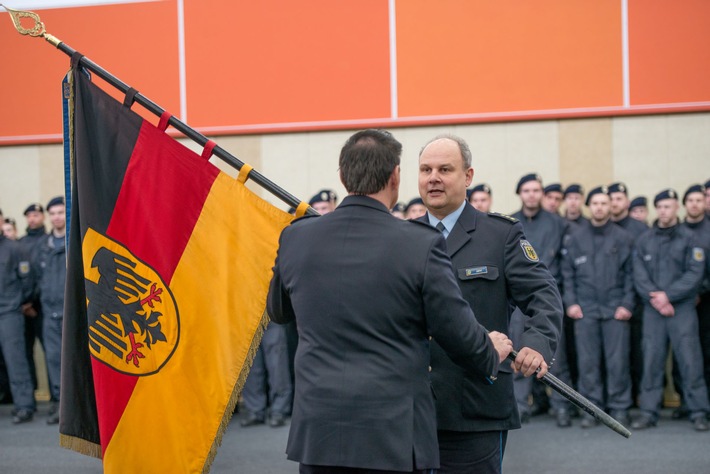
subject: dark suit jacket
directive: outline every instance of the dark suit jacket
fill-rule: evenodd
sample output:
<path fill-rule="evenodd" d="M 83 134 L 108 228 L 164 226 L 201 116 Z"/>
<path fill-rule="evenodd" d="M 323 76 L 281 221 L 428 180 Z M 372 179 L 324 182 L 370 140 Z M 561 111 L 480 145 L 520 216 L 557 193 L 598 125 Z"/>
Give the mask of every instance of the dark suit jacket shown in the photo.
<path fill-rule="evenodd" d="M 516 305 L 529 317 L 521 344 L 540 352 L 547 362 L 551 361 L 555 351 L 562 322 L 562 301 L 555 281 L 545 265 L 532 259 L 524 247 L 526 239 L 521 224 L 511 217 L 480 212 L 471 206 L 466 206 L 447 239 L 447 249 L 464 297 L 470 303 L 479 322 L 490 331 L 496 330 L 507 334 L 512 311 Z M 501 364 L 497 380 L 491 384 L 476 374 L 472 374 L 455 365 L 435 341 L 431 347 L 432 380 L 436 396 L 438 428 L 442 430 L 461 431 L 479 431 L 506 430 L 521 427 L 514 397 L 510 363 Z M 419 220 L 428 223 L 426 215 Z"/>
<path fill-rule="evenodd" d="M 283 231 L 267 303 L 268 314 L 276 323 L 287 323 L 295 318 L 300 337 L 295 360 L 295 389 L 294 406 L 287 449 L 288 458 L 305 464 L 405 471 L 438 467 L 438 450 L 434 401 L 429 376 L 429 335 L 435 336 L 454 359 L 482 378 L 497 373 L 498 357 L 483 327 L 476 321 L 470 308 L 457 287 L 442 235 L 431 227 L 394 218 L 381 203 L 365 196 L 348 196 L 335 211 L 322 217 L 297 220 Z"/>

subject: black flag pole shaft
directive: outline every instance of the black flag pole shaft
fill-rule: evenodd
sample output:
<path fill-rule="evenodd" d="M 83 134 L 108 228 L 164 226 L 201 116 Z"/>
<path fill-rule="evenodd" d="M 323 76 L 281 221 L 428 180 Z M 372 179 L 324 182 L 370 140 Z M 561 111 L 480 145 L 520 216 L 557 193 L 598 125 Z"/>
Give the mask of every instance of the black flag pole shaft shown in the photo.
<path fill-rule="evenodd" d="M 71 58 L 77 51 L 52 35 L 47 33 L 43 24 L 36 13 L 14 10 L 0 3 L 1 6 L 9 12 L 15 27 L 20 34 L 36 37 L 42 37 L 51 44 Z M 296 208 L 302 201 L 252 168 L 249 174 L 249 179 L 260 186 L 291 207 Z M 115 88 L 125 94 L 131 87 L 85 56 L 81 56 L 79 64 L 95 74 Z M 210 139 L 174 116 L 171 116 L 167 123 L 199 145 L 205 146 Z M 240 170 L 245 163 L 218 145 L 213 148 L 213 154 L 235 169 Z M 151 100 L 140 93 L 136 93 L 134 100 L 156 116 L 161 117 L 165 110 Z M 32 28 L 26 28 L 21 24 L 22 18 L 29 18 L 35 22 Z M 305 213 L 316 215 L 316 211 L 309 207 Z"/>
<path fill-rule="evenodd" d="M 619 434 L 627 438 L 631 437 L 631 432 L 619 422 L 579 393 L 553 375 L 548 372 L 542 377 L 539 380 L 549 386 L 576 406 L 582 409 L 586 412 L 605 425 Z M 511 361 L 514 361 L 517 356 L 517 351 L 511 351 L 507 358 Z"/>

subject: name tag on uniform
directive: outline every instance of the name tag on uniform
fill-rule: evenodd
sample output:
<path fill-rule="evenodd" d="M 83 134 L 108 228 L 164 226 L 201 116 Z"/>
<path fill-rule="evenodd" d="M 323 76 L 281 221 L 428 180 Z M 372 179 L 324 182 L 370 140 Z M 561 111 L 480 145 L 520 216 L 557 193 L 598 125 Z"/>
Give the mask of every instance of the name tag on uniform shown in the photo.
<path fill-rule="evenodd" d="M 648 262 L 652 260 L 652 256 L 649 254 L 645 255 L 644 254 L 643 259 L 644 261 Z"/>
<path fill-rule="evenodd" d="M 20 262 L 19 263 L 18 268 L 20 275 L 25 276 L 29 274 L 30 270 L 30 265 L 28 261 L 22 261 Z"/>
<path fill-rule="evenodd" d="M 477 275 L 486 274 L 488 273 L 488 269 L 487 266 L 480 266 L 478 267 L 467 268 L 463 271 L 465 271 L 465 276 L 473 276 Z"/>
<path fill-rule="evenodd" d="M 582 256 L 575 259 L 574 262 L 575 265 L 578 266 L 587 262 L 587 256 Z"/>

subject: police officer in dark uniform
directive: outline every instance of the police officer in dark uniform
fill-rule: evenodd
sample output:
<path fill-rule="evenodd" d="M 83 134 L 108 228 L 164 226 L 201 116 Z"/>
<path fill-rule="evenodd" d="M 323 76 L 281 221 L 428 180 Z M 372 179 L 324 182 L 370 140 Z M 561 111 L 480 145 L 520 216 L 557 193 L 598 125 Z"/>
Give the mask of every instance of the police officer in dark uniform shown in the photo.
<path fill-rule="evenodd" d="M 39 340 L 44 348 L 44 343 L 42 338 L 43 316 L 37 288 L 33 288 L 32 296 L 29 301 L 23 304 L 22 311 L 25 317 L 25 349 L 35 391 L 38 387 L 34 355 L 35 340 Z M 44 223 L 44 209 L 39 203 L 32 203 L 25 209 L 24 214 L 27 221 L 26 235 L 18 240 L 31 261 L 37 260 L 39 247 L 47 235 Z M 38 277 L 36 269 L 32 269 L 33 273 L 31 280 L 36 284 Z"/>
<path fill-rule="evenodd" d="M 654 197 L 657 220 L 654 226 L 637 239 L 634 260 L 634 281 L 637 292 L 644 303 L 643 324 L 643 371 L 639 404 L 643 414 L 631 424 L 633 429 L 645 429 L 656 425 L 663 397 L 664 369 L 669 338 L 682 375 L 683 391 L 695 430 L 704 431 L 710 429 L 707 418 L 710 407 L 706 385 L 703 377 L 702 356 L 698 334 L 698 322 L 695 310 L 695 300 L 704 275 L 706 263 L 704 250 L 696 245 L 693 233 L 679 223 L 677 193 L 671 189 L 666 189 Z"/>
<path fill-rule="evenodd" d="M 468 202 L 475 208 L 480 211 L 486 213 L 490 212 L 492 207 L 492 191 L 489 185 L 482 183 L 473 187 L 467 195 Z"/>
<path fill-rule="evenodd" d="M 629 216 L 647 225 L 648 212 L 647 199 L 643 196 L 637 196 L 631 200 L 629 207 Z"/>
<path fill-rule="evenodd" d="M 563 186 L 559 183 L 553 183 L 544 187 L 543 191 L 542 208 L 548 212 L 559 216 L 559 210 L 563 201 L 564 196 L 563 191 Z"/>
<path fill-rule="evenodd" d="M 578 391 L 598 406 L 607 408 L 613 417 L 625 424 L 629 423 L 628 410 L 632 405 L 629 365 L 629 321 L 635 300 L 632 273 L 632 260 L 633 240 L 627 232 L 610 221 L 610 202 L 607 186 L 591 189 L 585 204 L 592 210 L 590 224 L 575 227 L 566 241 L 562 269 L 564 281 L 563 297 L 567 316 L 575 320 L 575 337 L 579 373 Z M 598 424 L 593 417 L 586 414 L 581 423 L 582 428 L 589 428 Z M 607 374 L 604 378 L 603 366 Z"/>
<path fill-rule="evenodd" d="M 689 187 L 683 196 L 683 203 L 686 209 L 686 217 L 683 225 L 694 233 L 697 244 L 705 250 L 706 260 L 706 270 L 699 294 L 699 300 L 696 308 L 698 316 L 699 332 L 704 364 L 704 376 L 707 388 L 710 395 L 710 257 L 710 218 L 706 213 L 705 199 L 706 189 L 703 185 L 697 184 Z"/>
<path fill-rule="evenodd" d="M 611 221 L 620 226 L 630 234 L 634 240 L 635 240 L 649 228 L 646 224 L 630 217 L 629 212 L 630 202 L 628 196 L 628 189 L 624 183 L 620 182 L 615 182 L 608 186 L 611 203 Z M 641 339 L 642 339 L 643 311 L 643 304 L 637 296 L 636 301 L 630 322 L 631 330 L 630 342 L 631 346 L 630 362 L 632 385 L 632 400 L 636 400 L 640 389 L 641 379 L 643 368 L 643 359 Z"/>
<path fill-rule="evenodd" d="M 541 206 L 543 190 L 541 177 L 537 174 L 533 173 L 521 177 L 515 191 L 521 197 L 522 209 L 511 216 L 521 222 L 526 236 L 542 262 L 548 269 L 559 285 L 561 281 L 560 262 L 562 254 L 563 242 L 568 226 L 565 220 L 559 216 L 546 211 Z M 570 377 L 565 337 L 561 334 L 550 372 L 566 383 L 571 383 Z M 515 376 L 515 391 L 517 402 L 523 421 L 530 416 L 530 409 L 528 405 L 528 399 L 532 391 L 532 379 Z M 558 426 L 566 427 L 571 425 L 568 401 L 554 391 L 549 402 L 556 413 Z M 528 323 L 528 319 L 519 311 L 514 311 L 511 322 L 511 338 L 517 344 Z"/>
<path fill-rule="evenodd" d="M 584 201 L 584 188 L 579 184 L 571 184 L 565 188 L 563 202 L 564 200 L 565 208 L 564 216 L 567 221 L 575 225 L 587 225 L 590 221 L 582 214 L 582 208 Z"/>
<path fill-rule="evenodd" d="M 16 424 L 31 421 L 36 408 L 30 371 L 25 351 L 24 338 L 24 318 L 21 311 L 22 304 L 30 298 L 32 291 L 32 285 L 29 261 L 21 245 L 0 235 L 0 301 L 0 345 L 7 368 L 14 405 L 12 422 Z"/>
<path fill-rule="evenodd" d="M 465 191 L 473 175 L 471 152 L 463 139 L 449 134 L 431 140 L 421 151 L 419 163 L 419 190 L 429 212 L 419 220 L 442 229 L 447 241 L 447 247 L 462 293 L 473 309 L 479 321 L 489 330 L 507 332 L 512 309 L 516 305 L 523 309 L 529 323 L 520 340 L 519 358 L 530 358 L 532 369 L 545 366 L 544 360 L 551 360 L 555 350 L 562 314 L 562 305 L 555 280 L 538 258 L 533 248 L 526 239 L 521 226 L 516 219 L 498 214 L 481 212 L 466 203 Z M 493 383 L 467 372 L 452 362 L 436 341 L 431 341 L 431 377 L 436 399 L 441 473 L 499 473 L 508 430 L 520 427 L 519 415 L 515 407 L 511 368 L 506 364 L 501 365 L 497 378 Z"/>

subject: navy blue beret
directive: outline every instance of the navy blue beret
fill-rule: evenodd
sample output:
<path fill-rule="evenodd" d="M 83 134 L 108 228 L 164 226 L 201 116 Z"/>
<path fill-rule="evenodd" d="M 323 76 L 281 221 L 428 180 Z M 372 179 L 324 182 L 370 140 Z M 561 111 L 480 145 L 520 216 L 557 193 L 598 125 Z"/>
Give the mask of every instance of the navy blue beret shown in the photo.
<path fill-rule="evenodd" d="M 608 186 L 608 190 L 609 194 L 619 192 L 621 192 L 628 196 L 628 193 L 627 188 L 625 184 L 621 182 L 617 182 Z"/>
<path fill-rule="evenodd" d="M 309 204 L 311 206 L 314 204 L 321 202 L 333 202 L 337 201 L 337 195 L 332 190 L 328 189 L 323 189 L 317 193 L 310 199 Z"/>
<path fill-rule="evenodd" d="M 418 197 L 410 200 L 407 204 L 405 208 L 405 212 L 408 211 L 411 206 L 419 204 L 423 205 L 424 204 L 422 198 Z"/>
<path fill-rule="evenodd" d="M 540 176 L 536 173 L 531 173 L 521 177 L 519 181 L 518 182 L 516 189 L 516 194 L 519 194 L 521 186 L 526 183 L 530 181 L 537 181 L 541 184 L 542 184 L 542 180 Z"/>
<path fill-rule="evenodd" d="M 48 202 L 48 203 L 46 207 L 47 210 L 56 205 L 65 205 L 65 201 L 63 196 L 58 196 L 53 198 Z"/>
<path fill-rule="evenodd" d="M 590 201 L 593 196 L 599 194 L 609 194 L 609 189 L 606 185 L 602 185 L 594 188 L 590 190 L 588 195 L 587 196 L 585 203 L 586 206 L 589 206 Z"/>
<path fill-rule="evenodd" d="M 568 186 L 567 187 L 564 192 L 564 196 L 566 196 L 571 193 L 575 193 L 583 195 L 584 193 L 583 187 L 579 184 L 572 184 Z"/>
<path fill-rule="evenodd" d="M 544 194 L 547 194 L 551 192 L 556 192 L 563 193 L 563 189 L 561 184 L 559 183 L 553 183 L 544 187 Z"/>
<path fill-rule="evenodd" d="M 392 211 L 395 212 L 400 212 L 404 213 L 406 208 L 405 204 L 401 202 L 397 202 L 393 208 Z"/>
<path fill-rule="evenodd" d="M 637 207 L 647 207 L 647 201 L 646 197 L 642 196 L 637 196 L 639 197 L 635 197 L 631 202 L 629 208 L 630 209 Z"/>
<path fill-rule="evenodd" d="M 491 189 L 487 184 L 483 183 L 473 187 L 471 190 L 471 195 L 475 192 L 484 192 L 490 195 L 492 195 L 492 193 Z"/>
<path fill-rule="evenodd" d="M 656 206 L 659 201 L 667 199 L 676 199 L 677 201 L 678 196 L 676 191 L 670 188 L 668 188 L 658 193 L 654 198 L 654 206 Z"/>
<path fill-rule="evenodd" d="M 36 203 L 32 203 L 34 204 L 31 204 L 25 209 L 23 213 L 25 216 L 29 213 L 34 211 L 43 213 L 44 211 L 43 207 L 40 204 Z"/>

